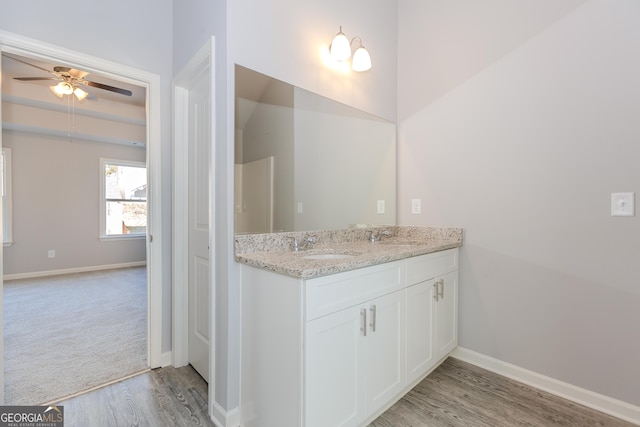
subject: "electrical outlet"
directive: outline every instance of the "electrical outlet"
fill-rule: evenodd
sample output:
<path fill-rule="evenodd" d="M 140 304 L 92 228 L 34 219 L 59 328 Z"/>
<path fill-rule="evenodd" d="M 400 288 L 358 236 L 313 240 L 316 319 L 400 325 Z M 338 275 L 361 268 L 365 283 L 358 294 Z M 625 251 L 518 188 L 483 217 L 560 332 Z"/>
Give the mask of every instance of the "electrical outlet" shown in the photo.
<path fill-rule="evenodd" d="M 411 213 L 414 214 L 421 214 L 421 199 L 412 199 L 411 202 Z"/>
<path fill-rule="evenodd" d="M 55 250 L 48 250 L 48 258 L 55 258 L 56 254 L 55 255 Z"/>
<path fill-rule="evenodd" d="M 385 200 L 378 200 L 377 203 L 377 213 L 380 214 L 384 214 L 385 212 Z"/>
<path fill-rule="evenodd" d="M 298 214 L 302 214 L 303 212 L 303 204 L 302 202 L 298 202 L 297 205 L 297 212 Z"/>
<path fill-rule="evenodd" d="M 628 192 L 624 193 L 611 193 L 611 216 L 635 216 L 634 207 L 634 200 L 635 196 L 633 192 Z"/>

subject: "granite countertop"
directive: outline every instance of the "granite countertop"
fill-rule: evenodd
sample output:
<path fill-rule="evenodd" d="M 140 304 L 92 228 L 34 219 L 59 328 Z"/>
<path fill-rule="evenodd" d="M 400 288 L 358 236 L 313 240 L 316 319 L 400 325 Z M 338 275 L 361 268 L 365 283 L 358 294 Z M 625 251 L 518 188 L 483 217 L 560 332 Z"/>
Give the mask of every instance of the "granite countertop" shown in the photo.
<path fill-rule="evenodd" d="M 462 229 L 390 226 L 392 227 L 375 227 L 374 232 L 382 228 L 391 232 L 391 236 L 374 242 L 369 241 L 367 237 L 371 232 L 371 228 L 357 231 L 349 230 L 341 234 L 337 232 L 279 233 L 277 237 L 271 237 L 273 245 L 269 245 L 269 235 L 236 236 L 236 261 L 255 267 L 303 279 L 318 277 L 444 250 L 462 246 Z M 296 251 L 291 250 L 289 242 L 295 237 L 300 241 L 312 234 L 317 241 L 307 249 Z M 309 259 L 304 257 L 325 254 L 352 255 L 347 258 Z"/>

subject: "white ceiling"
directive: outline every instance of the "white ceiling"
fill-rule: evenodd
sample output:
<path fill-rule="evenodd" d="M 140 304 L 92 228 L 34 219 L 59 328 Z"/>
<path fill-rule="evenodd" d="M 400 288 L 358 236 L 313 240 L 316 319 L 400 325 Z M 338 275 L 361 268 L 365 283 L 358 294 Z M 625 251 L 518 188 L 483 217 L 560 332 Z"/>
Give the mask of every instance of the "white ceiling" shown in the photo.
<path fill-rule="evenodd" d="M 92 87 L 82 87 L 97 98 L 106 100 L 139 106 L 144 106 L 146 101 L 146 89 L 142 87 L 109 78 L 97 73 L 90 73 L 84 77 L 85 80 L 108 85 L 132 91 L 132 96 L 127 96 L 106 90 Z M 1 63 L 3 79 L 12 79 L 15 77 L 55 77 L 54 74 L 48 73 L 43 70 L 37 68 L 38 67 L 53 71 L 54 66 L 59 66 L 73 68 L 71 65 L 63 63 L 49 63 L 30 58 L 21 57 L 16 55 L 3 54 Z M 45 80 L 41 81 L 15 82 L 19 85 L 36 85 L 41 86 L 44 90 L 48 90 L 48 87 L 56 83 L 54 80 Z M 11 58 L 16 58 L 34 65 L 35 67 L 28 65 Z M 85 102 L 93 102 L 90 98 Z"/>

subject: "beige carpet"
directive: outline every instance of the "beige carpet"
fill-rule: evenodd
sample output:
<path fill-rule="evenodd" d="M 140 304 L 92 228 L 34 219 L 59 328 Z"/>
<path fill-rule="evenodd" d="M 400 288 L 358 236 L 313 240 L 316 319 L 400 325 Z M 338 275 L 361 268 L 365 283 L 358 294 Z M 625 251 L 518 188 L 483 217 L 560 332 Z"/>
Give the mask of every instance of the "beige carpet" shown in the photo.
<path fill-rule="evenodd" d="M 123 269 L 8 281 L 4 283 L 5 394 L 5 405 L 33 405 L 45 403 L 107 383 L 147 369 L 147 309 L 146 268 L 140 267 Z"/>

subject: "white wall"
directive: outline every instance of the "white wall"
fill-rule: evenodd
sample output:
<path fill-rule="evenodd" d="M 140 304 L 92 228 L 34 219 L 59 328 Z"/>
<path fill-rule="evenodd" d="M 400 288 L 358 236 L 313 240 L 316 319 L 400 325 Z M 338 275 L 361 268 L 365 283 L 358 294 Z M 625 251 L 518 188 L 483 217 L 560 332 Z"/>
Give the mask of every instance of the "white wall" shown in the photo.
<path fill-rule="evenodd" d="M 39 40 L 51 44 L 156 74 L 161 77 L 162 155 L 162 186 L 165 190 L 162 200 L 162 228 L 164 243 L 162 250 L 163 264 L 163 334 L 162 351 L 169 351 L 171 347 L 171 194 L 169 190 L 171 186 L 171 112 L 172 24 L 172 0 L 153 1 L 149 0 L 135 1 L 114 0 L 108 3 L 86 2 L 80 7 L 65 7 L 59 3 L 46 0 L 35 0 L 27 2 L 18 2 L 10 0 L 0 0 L 0 30 Z"/>
<path fill-rule="evenodd" d="M 639 255 L 640 217 L 610 217 L 610 192 L 640 190 L 640 126 L 640 50 L 640 2 L 633 0 L 530 2 L 501 11 L 502 26 L 487 20 L 487 27 L 450 46 L 449 56 L 458 58 L 441 70 L 460 77 L 455 83 L 427 79 L 431 67 L 443 52 L 431 50 L 419 16 L 432 21 L 444 13 L 437 26 L 428 30 L 429 38 L 446 44 L 448 35 L 464 30 L 480 6 L 497 6 L 495 1 L 457 3 L 458 9 L 447 8 L 444 1 L 399 0 L 399 107 L 401 111 L 399 157 L 399 218 L 401 224 L 463 226 L 466 234 L 461 254 L 460 289 L 460 346 L 635 405 L 640 404 L 640 287 Z M 464 59 L 470 50 L 487 52 L 468 73 Z M 423 215 L 410 214 L 411 198 L 422 198 Z M 508 46 L 496 39 L 512 39 L 512 34 L 519 44 Z M 402 47 L 411 44 L 423 47 L 416 53 Z"/>
<path fill-rule="evenodd" d="M 509 52 L 517 48 L 524 42 L 571 11 L 586 0 L 562 0 L 542 3 L 538 0 L 520 0 L 516 1 L 500 0 L 455 0 L 430 0 L 426 1 L 400 0 L 398 55 L 400 71 L 398 85 L 398 121 L 405 119 L 449 92 Z"/>
<path fill-rule="evenodd" d="M 228 1 L 229 60 L 296 86 L 352 106 L 392 121 L 396 119 L 396 22 L 397 6 L 395 0 L 374 3 L 361 0 L 343 2 L 335 0 L 315 1 L 274 0 L 268 2 L 252 0 Z M 360 36 L 370 53 L 373 65 L 372 70 L 362 73 L 338 70 L 324 63 L 328 47 L 340 26 L 349 38 Z"/>

